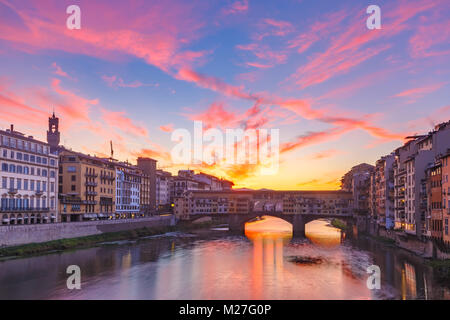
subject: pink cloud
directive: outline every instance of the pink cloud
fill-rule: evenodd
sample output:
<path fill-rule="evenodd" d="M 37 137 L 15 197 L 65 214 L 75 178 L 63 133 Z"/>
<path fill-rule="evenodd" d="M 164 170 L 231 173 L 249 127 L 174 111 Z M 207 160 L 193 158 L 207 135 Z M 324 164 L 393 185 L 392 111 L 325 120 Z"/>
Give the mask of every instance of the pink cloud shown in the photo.
<path fill-rule="evenodd" d="M 406 90 L 394 95 L 394 97 L 404 98 L 408 98 L 410 102 L 415 102 L 416 99 L 419 99 L 426 95 L 439 89 L 445 85 L 445 83 L 436 83 L 438 84 L 434 84 L 422 87 L 418 87 Z"/>
<path fill-rule="evenodd" d="M 174 126 L 171 122 L 170 124 L 160 126 L 159 128 L 161 131 L 169 133 L 173 131 L 174 130 Z"/>
<path fill-rule="evenodd" d="M 361 26 L 361 21 L 364 21 L 365 17 L 362 13 L 356 14 L 356 18 L 352 18 L 350 25 L 346 27 L 344 32 L 338 34 L 330 40 L 328 48 L 323 52 L 315 55 L 304 65 L 299 67 L 296 73 L 290 78 L 295 79 L 300 88 L 304 88 L 324 82 L 334 77 L 345 73 L 389 48 L 391 45 L 386 43 L 378 44 L 372 43 L 376 40 L 390 38 L 407 29 L 406 22 L 410 19 L 418 14 L 435 7 L 437 3 L 418 1 L 407 5 L 403 3 L 397 3 L 385 11 L 382 30 L 374 32 L 368 32 L 368 30 Z M 311 44 L 319 40 L 322 28 L 323 27 L 317 26 L 318 33 L 306 34 L 302 35 L 292 42 L 290 46 L 298 47 L 301 52 L 305 51 Z M 342 14 L 340 17 L 342 22 L 346 14 Z M 371 46 L 367 46 L 370 42 Z"/>
<path fill-rule="evenodd" d="M 249 5 L 248 0 L 243 0 L 239 1 L 235 1 L 230 5 L 223 9 L 223 13 L 227 15 L 230 14 L 238 14 L 247 12 L 249 8 Z"/>
<path fill-rule="evenodd" d="M 118 112 L 102 109 L 102 118 L 109 126 L 114 127 L 120 130 L 137 136 L 146 137 L 148 136 L 148 131 L 144 126 L 138 125 L 132 120 L 128 117 L 124 111 L 120 111 Z"/>
<path fill-rule="evenodd" d="M 52 65 L 52 67 L 56 70 L 53 73 L 57 75 L 71 79 L 73 78 L 71 77 L 65 72 L 65 70 L 64 72 L 60 66 L 55 63 L 57 62 L 53 62 Z"/>
<path fill-rule="evenodd" d="M 157 87 L 160 85 L 157 83 L 143 83 L 137 80 L 129 83 L 127 83 L 121 78 L 114 75 L 110 76 L 103 75 L 102 78 L 108 85 L 109 86 L 115 88 L 120 87 L 129 88 L 150 87 Z"/>

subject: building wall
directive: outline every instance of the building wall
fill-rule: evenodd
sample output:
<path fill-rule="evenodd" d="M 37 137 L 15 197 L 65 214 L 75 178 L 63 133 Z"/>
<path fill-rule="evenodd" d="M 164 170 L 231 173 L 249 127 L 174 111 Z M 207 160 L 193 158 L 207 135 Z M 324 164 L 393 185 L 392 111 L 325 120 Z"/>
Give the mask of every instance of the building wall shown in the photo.
<path fill-rule="evenodd" d="M 61 150 L 60 155 L 59 184 L 60 196 L 60 200 L 59 204 L 62 217 L 62 221 L 81 221 L 84 219 L 109 218 L 113 216 L 115 211 L 115 175 L 114 166 L 105 159 L 97 158 L 86 155 L 69 150 Z"/>
<path fill-rule="evenodd" d="M 156 167 L 157 161 L 153 159 L 149 158 L 143 158 L 141 157 L 137 159 L 137 166 L 143 173 L 143 174 L 148 176 L 149 182 L 149 188 L 148 193 L 150 213 L 154 213 L 157 207 L 156 204 Z"/>
<path fill-rule="evenodd" d="M 56 155 L 50 153 L 50 149 L 48 144 L 26 136 L 14 130 L 11 125 L 11 129 L 4 131 L 0 131 L 0 195 L 1 199 L 0 208 L 0 225 L 13 224 L 46 223 L 59 221 L 57 202 L 58 197 L 57 178 L 58 159 Z"/>
<path fill-rule="evenodd" d="M 130 164 L 116 163 L 116 218 L 133 218 L 140 215 L 140 195 L 142 172 L 136 166 L 128 165 Z"/>
<path fill-rule="evenodd" d="M 428 197 L 427 208 L 430 214 L 428 229 L 432 238 L 438 239 L 442 239 L 442 234 L 443 230 L 442 225 L 443 221 L 442 208 L 442 168 L 440 163 L 431 168 L 427 172 L 427 185 Z"/>
<path fill-rule="evenodd" d="M 136 220 L 131 219 L 119 220 L 103 220 L 83 222 L 46 224 L 21 226 L 5 226 L 0 228 L 0 247 L 18 245 L 30 243 L 36 243 L 69 238 L 81 237 L 110 232 L 114 232 L 144 228 L 156 228 L 173 225 L 173 216 L 159 216 L 157 217 L 149 217 Z"/>
<path fill-rule="evenodd" d="M 443 241 L 450 247 L 450 154 L 447 154 L 441 159 L 442 163 L 442 201 L 443 223 L 442 221 L 443 227 Z"/>

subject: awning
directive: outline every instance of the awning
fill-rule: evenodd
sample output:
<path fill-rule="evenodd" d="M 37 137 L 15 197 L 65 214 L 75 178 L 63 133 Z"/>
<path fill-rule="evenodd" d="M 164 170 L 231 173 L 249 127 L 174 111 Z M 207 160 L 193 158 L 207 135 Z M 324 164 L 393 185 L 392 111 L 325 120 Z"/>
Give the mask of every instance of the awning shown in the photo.
<path fill-rule="evenodd" d="M 51 215 L 51 218 L 54 219 L 57 217 L 55 215 Z"/>
<path fill-rule="evenodd" d="M 23 220 L 23 218 L 22 217 L 18 217 L 17 220 Z"/>
<path fill-rule="evenodd" d="M 48 220 L 49 218 L 46 216 L 43 217 L 44 220 Z"/>
<path fill-rule="evenodd" d="M 6 218 L 2 220 L 3 222 L 8 223 L 10 220 Z"/>

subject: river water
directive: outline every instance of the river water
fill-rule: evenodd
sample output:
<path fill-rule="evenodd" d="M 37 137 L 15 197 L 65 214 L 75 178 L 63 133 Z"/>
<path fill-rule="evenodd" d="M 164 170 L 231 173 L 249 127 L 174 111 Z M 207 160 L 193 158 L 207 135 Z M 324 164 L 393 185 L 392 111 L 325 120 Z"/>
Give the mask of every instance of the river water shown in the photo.
<path fill-rule="evenodd" d="M 423 260 L 407 252 L 365 239 L 347 239 L 341 231 L 330 226 L 326 220 L 316 220 L 307 225 L 307 239 L 292 239 L 290 225 L 279 219 L 269 217 L 264 220 L 246 224 L 246 236 L 232 236 L 221 228 L 189 234 L 177 232 L 153 237 L 137 242 L 108 243 L 98 247 L 74 251 L 0 262 L 0 299 L 450 299 L 450 289 L 440 284 L 434 277 L 431 269 L 424 264 Z M 78 265 L 81 270 L 81 290 L 68 290 L 66 283 L 68 276 L 66 270 L 69 265 Z M 381 271 L 381 289 L 371 289 L 367 288 L 367 266 L 378 265 Z M 319 258 L 315 263 L 296 263 L 293 259 L 298 258 Z"/>

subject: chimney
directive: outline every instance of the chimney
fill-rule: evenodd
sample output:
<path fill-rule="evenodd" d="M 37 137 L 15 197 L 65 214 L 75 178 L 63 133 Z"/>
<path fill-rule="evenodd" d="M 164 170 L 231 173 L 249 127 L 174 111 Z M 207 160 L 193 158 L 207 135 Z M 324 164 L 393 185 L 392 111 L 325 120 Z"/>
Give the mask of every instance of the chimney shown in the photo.
<path fill-rule="evenodd" d="M 11 134 L 14 130 L 14 125 L 12 124 L 11 123 L 10 128 Z"/>

